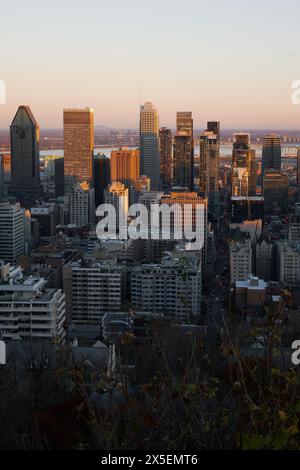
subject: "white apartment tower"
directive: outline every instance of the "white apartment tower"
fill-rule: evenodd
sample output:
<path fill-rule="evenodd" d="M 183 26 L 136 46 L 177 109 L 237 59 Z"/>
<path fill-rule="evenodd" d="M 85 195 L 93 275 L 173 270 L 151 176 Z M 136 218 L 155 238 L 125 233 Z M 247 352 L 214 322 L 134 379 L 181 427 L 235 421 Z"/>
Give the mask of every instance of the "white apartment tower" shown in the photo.
<path fill-rule="evenodd" d="M 95 219 L 94 189 L 93 189 L 88 182 L 76 183 L 68 196 L 69 200 L 69 215 L 70 223 L 79 226 L 83 226 L 93 224 Z"/>

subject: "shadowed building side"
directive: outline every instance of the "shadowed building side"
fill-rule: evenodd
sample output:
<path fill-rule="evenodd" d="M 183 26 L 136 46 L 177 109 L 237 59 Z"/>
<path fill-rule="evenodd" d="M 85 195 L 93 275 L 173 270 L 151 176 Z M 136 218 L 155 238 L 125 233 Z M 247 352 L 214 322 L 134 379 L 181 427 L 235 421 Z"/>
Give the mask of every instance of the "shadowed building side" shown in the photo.
<path fill-rule="evenodd" d="M 39 127 L 29 107 L 30 106 L 19 106 L 19 107 L 10 127 L 11 153 L 11 185 L 10 190 L 11 194 L 23 202 L 32 201 L 40 197 L 41 193 L 39 157 L 39 144 L 40 132 Z"/>
<path fill-rule="evenodd" d="M 266 170 L 272 170 L 281 171 L 281 145 L 279 136 L 271 134 L 265 136 L 263 141 L 262 156 L 262 182 Z"/>
<path fill-rule="evenodd" d="M 183 188 L 187 188 L 191 191 L 193 191 L 194 185 L 194 153 L 193 130 L 193 120 L 191 112 L 177 112 L 176 119 L 177 131 L 174 138 L 173 155 L 173 186 L 177 186 Z"/>

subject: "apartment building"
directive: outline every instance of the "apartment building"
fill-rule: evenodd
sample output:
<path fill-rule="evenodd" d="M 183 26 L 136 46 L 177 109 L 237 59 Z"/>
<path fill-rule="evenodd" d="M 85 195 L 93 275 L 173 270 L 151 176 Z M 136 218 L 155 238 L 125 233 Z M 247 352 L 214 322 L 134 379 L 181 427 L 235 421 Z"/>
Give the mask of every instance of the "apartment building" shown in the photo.
<path fill-rule="evenodd" d="M 11 263 L 15 263 L 18 256 L 24 254 L 24 242 L 25 244 L 24 235 L 24 213 L 19 203 L 13 204 L 7 202 L 3 203 L 0 203 L 0 258 L 6 262 Z"/>
<path fill-rule="evenodd" d="M 65 296 L 61 289 L 46 289 L 46 280 L 42 278 L 30 276 L 24 276 L 21 267 L 17 267 L 0 262 L 0 327 L 4 341 L 18 337 L 23 339 L 38 340 L 49 340 L 59 343 L 64 341 L 65 333 L 64 329 L 65 319 Z"/>
<path fill-rule="evenodd" d="M 277 255 L 278 277 L 280 282 L 287 286 L 292 286 L 299 285 L 300 281 L 300 242 L 290 242 L 285 240 L 277 243 Z"/>
<path fill-rule="evenodd" d="M 107 260 L 99 260 L 92 259 L 84 261 L 80 260 L 66 265 L 63 269 L 63 282 L 66 299 L 67 318 L 75 323 L 86 324 L 99 324 L 104 313 L 109 312 L 116 312 L 122 310 L 122 304 L 125 299 L 126 291 L 126 266 L 117 263 L 115 259 Z"/>
<path fill-rule="evenodd" d="M 183 321 L 187 321 L 193 316 L 198 316 L 201 311 L 201 287 L 202 283 L 201 268 L 201 261 L 195 256 L 181 256 L 178 254 L 167 253 L 163 258 L 161 263 L 140 265 L 132 268 L 130 276 L 131 294 L 131 302 L 135 310 L 141 312 L 161 314 L 165 318 L 175 318 Z"/>
<path fill-rule="evenodd" d="M 231 240 L 230 245 L 230 279 L 231 283 L 235 283 L 237 281 L 243 281 L 248 279 L 252 272 L 252 249 L 251 238 L 242 237 L 240 240 Z"/>

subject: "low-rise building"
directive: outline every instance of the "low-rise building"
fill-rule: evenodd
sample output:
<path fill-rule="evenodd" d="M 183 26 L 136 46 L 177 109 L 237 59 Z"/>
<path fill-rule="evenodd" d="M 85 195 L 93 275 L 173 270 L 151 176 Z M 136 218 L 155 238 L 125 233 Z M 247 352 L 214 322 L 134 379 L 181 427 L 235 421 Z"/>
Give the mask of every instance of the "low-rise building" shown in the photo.
<path fill-rule="evenodd" d="M 47 340 L 51 340 L 59 343 L 63 342 L 65 335 L 64 327 L 65 319 L 65 294 L 59 289 L 47 289 L 45 286 L 46 282 L 43 278 L 23 275 L 22 270 L 19 266 L 15 267 L 2 263 L 0 265 L 0 329 L 3 339 L 7 340 L 19 337 L 22 339 L 39 340 L 43 339 Z"/>
<path fill-rule="evenodd" d="M 235 281 L 235 303 L 236 307 L 241 308 L 260 306 L 264 304 L 266 297 L 266 290 L 269 284 L 263 280 L 251 275 L 247 280 L 243 281 Z"/>

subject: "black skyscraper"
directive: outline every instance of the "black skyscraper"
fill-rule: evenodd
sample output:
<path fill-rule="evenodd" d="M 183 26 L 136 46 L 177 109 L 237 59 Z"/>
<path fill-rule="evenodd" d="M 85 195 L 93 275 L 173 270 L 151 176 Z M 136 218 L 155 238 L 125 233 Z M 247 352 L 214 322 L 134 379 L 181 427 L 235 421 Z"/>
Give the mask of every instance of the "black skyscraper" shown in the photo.
<path fill-rule="evenodd" d="M 263 140 L 262 159 L 262 179 L 266 170 L 274 170 L 281 171 L 281 145 L 279 136 L 275 135 L 266 135 Z"/>
<path fill-rule="evenodd" d="M 39 159 L 39 127 L 29 107 L 27 106 L 20 106 L 16 114 L 10 127 L 11 149 L 11 163 L 12 167 L 11 178 L 11 193 L 21 201 L 32 201 L 40 196 L 41 191 L 40 182 Z"/>
<path fill-rule="evenodd" d="M 59 197 L 64 196 L 64 160 L 63 158 L 59 158 L 54 160 L 54 164 L 55 182 L 55 193 L 56 197 Z"/>
<path fill-rule="evenodd" d="M 98 154 L 94 158 L 94 182 L 95 200 L 95 204 L 96 208 L 104 202 L 104 197 L 103 192 L 111 182 L 110 159 L 103 155 Z"/>

